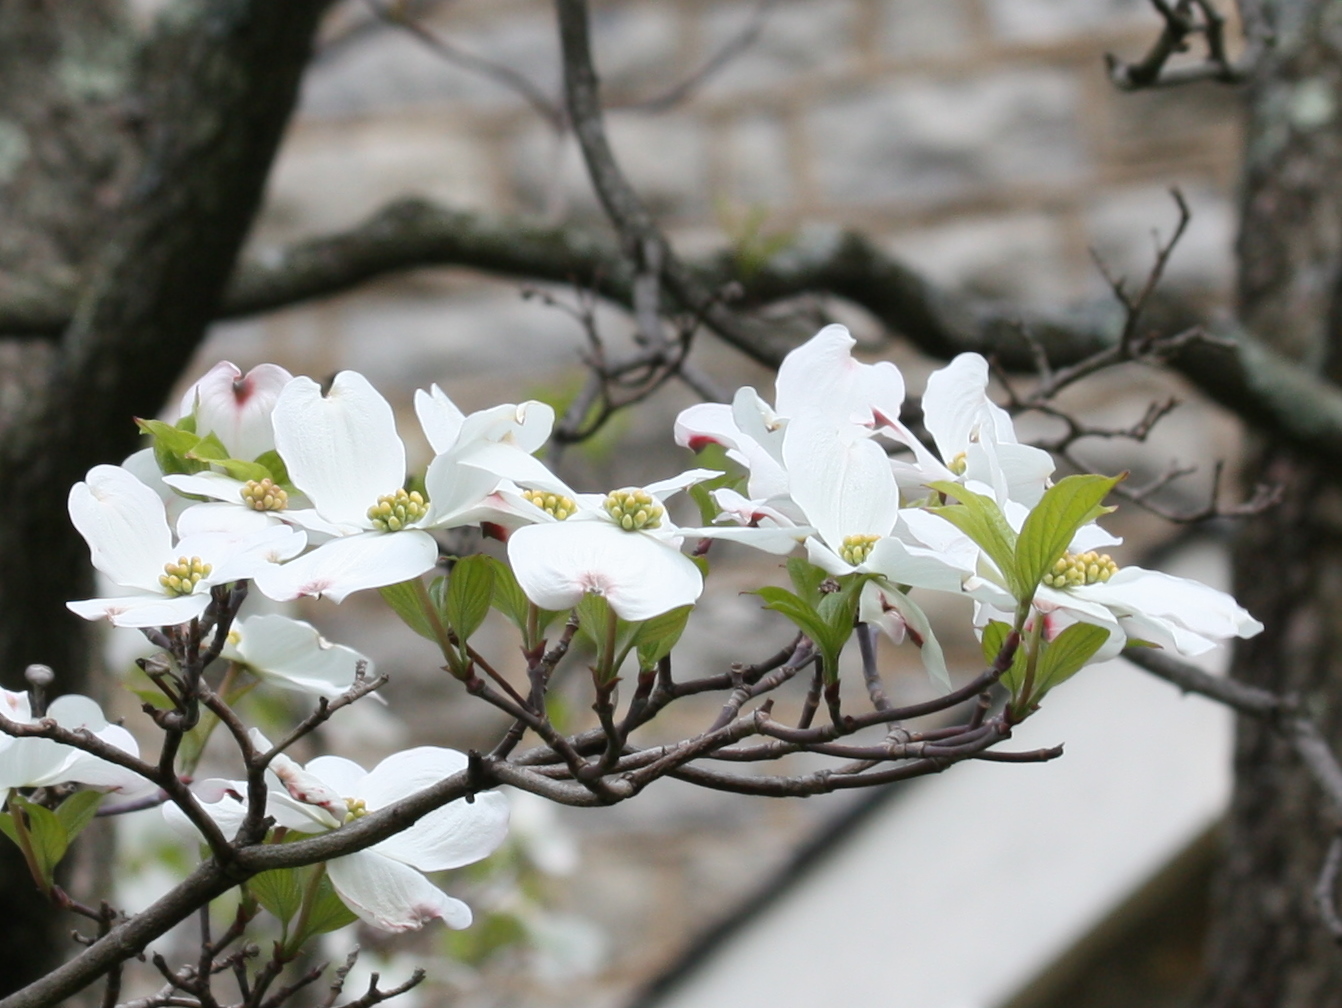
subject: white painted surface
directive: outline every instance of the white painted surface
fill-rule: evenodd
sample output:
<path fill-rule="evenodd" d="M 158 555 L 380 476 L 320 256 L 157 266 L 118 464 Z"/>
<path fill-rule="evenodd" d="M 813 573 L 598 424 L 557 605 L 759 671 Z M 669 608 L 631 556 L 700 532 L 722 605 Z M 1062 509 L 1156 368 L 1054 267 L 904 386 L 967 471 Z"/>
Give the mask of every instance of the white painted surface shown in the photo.
<path fill-rule="evenodd" d="M 1019 731 L 1009 748 L 1028 749 L 1065 742 L 1065 757 L 1041 766 L 971 762 L 908 789 L 761 918 L 730 941 L 664 1003 L 670 1008 L 846 1008 L 857 1005 L 905 1005 L 917 1008 L 993 1008 L 1045 967 L 1217 818 L 1229 795 L 1230 718 L 1225 710 L 1201 698 L 1188 696 L 1121 661 L 1091 668 L 1047 698 L 1044 708 Z"/>

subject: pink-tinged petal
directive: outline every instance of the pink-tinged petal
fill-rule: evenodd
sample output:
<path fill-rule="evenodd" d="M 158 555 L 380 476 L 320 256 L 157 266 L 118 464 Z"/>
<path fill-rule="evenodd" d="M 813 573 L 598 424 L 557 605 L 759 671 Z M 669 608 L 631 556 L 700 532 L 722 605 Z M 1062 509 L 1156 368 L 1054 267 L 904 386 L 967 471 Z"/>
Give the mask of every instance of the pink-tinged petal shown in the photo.
<path fill-rule="evenodd" d="M 439 547 L 430 534 L 412 529 L 389 533 L 371 532 L 330 540 L 305 555 L 282 565 L 267 567 L 254 576 L 254 584 L 264 595 L 277 601 L 287 601 L 306 596 L 326 596 L 339 603 L 351 592 L 386 586 L 414 578 L 430 570 L 437 561 Z"/>
<path fill-rule="evenodd" d="M 155 592 L 161 591 L 158 579 L 163 572 L 163 564 L 173 557 L 171 532 L 168 527 L 163 504 L 158 494 L 121 467 L 101 464 L 90 470 L 85 481 L 77 483 L 70 490 L 68 503 L 72 522 L 90 546 L 93 565 L 119 586 Z"/>
<path fill-rule="evenodd" d="M 499 460 L 526 459 L 543 471 L 543 466 L 533 458 L 507 446 L 489 445 L 469 454 L 466 463 L 455 454 L 438 455 L 430 464 L 425 475 L 425 487 L 428 497 L 428 512 L 417 526 L 438 528 L 455 527 L 466 523 L 462 517 L 479 506 L 498 487 L 503 477 L 493 469 L 486 457 L 496 455 Z M 473 459 L 480 456 L 484 464 L 475 465 Z M 498 449 L 494 453 L 487 449 Z"/>
<path fill-rule="evenodd" d="M 468 927 L 472 919 L 471 911 L 465 904 L 443 893 L 418 871 L 379 853 L 373 848 L 328 861 L 327 872 L 337 893 L 345 904 L 366 923 L 388 932 L 401 932 L 418 929 L 431 920 L 442 919 L 447 926 L 456 929 Z"/>
<path fill-rule="evenodd" d="M 511 535 L 507 551 L 519 584 L 530 600 L 545 609 L 564 610 L 576 605 L 587 591 L 603 595 L 619 617 L 632 621 L 645 620 L 696 600 L 704 586 L 698 567 L 680 552 L 650 536 L 622 530 L 606 521 L 568 521 L 524 526 Z"/>
<path fill-rule="evenodd" d="M 373 662 L 353 649 L 326 641 L 311 624 L 276 614 L 250 616 L 234 624 L 240 638 L 236 648 L 237 658 L 259 676 L 279 687 L 333 699 L 347 690 L 353 683 L 361 662 L 368 677 L 373 676 Z"/>
<path fill-rule="evenodd" d="M 925 669 L 934 682 L 947 691 L 951 690 L 952 686 L 943 651 L 936 637 L 929 619 L 921 608 L 906 595 L 891 586 L 868 583 L 863 589 L 859 604 L 859 619 L 883 630 L 897 642 L 905 636 L 918 647 Z"/>
<path fill-rule="evenodd" d="M 306 769 L 289 757 L 281 753 L 272 758 L 268 770 L 294 801 L 306 806 L 313 806 L 329 814 L 335 822 L 340 823 L 349 810 L 343 794 L 331 786 L 320 776 Z"/>
<path fill-rule="evenodd" d="M 457 441 L 466 416 L 435 383 L 429 391 L 417 390 L 414 397 L 414 408 L 426 437 L 436 455 L 450 451 Z"/>
<path fill-rule="evenodd" d="M 333 790 L 346 797 L 364 797 L 364 785 L 369 773 L 355 762 L 344 757 L 330 756 L 320 756 L 309 762 L 306 769 L 321 779 Z"/>
<path fill-rule="evenodd" d="M 186 623 L 203 614 L 211 599 L 208 591 L 183 596 L 143 595 L 67 602 L 67 608 L 84 619 L 92 620 L 106 618 L 115 626 L 136 628 L 170 626 Z"/>
<path fill-rule="evenodd" d="M 839 548 L 846 537 L 853 535 L 888 535 L 899 513 L 898 489 L 885 452 L 877 442 L 865 437 L 854 438 L 830 424 L 793 420 L 789 425 L 784 450 L 792 498 L 831 548 Z"/>
<path fill-rule="evenodd" d="M 721 403 L 700 403 L 682 410 L 676 418 L 673 429 L 675 442 L 696 452 L 711 444 L 717 444 L 731 450 L 737 449 L 743 435 L 732 416 L 732 410 L 729 405 Z"/>
<path fill-rule="evenodd" d="M 828 418 L 832 422 L 873 425 L 876 412 L 889 417 L 898 417 L 905 395 L 905 386 L 898 368 L 888 360 L 870 365 L 853 360 L 851 351 L 856 342 L 845 326 L 834 324 L 825 327 L 807 342 L 787 355 L 777 374 L 776 412 L 792 421 L 801 418 Z"/>
<path fill-rule="evenodd" d="M 194 412 L 196 416 L 196 432 L 202 436 L 214 433 L 229 451 L 233 458 L 252 460 L 275 447 L 271 423 L 271 413 L 282 390 L 293 377 L 286 369 L 274 364 L 263 364 L 255 366 L 245 375 L 231 362 L 219 362 L 185 394 L 182 404 L 182 415 Z"/>
<path fill-rule="evenodd" d="M 325 396 L 316 382 L 303 376 L 290 382 L 280 396 L 273 414 L 277 447 L 287 466 L 290 480 L 309 497 L 321 517 L 354 530 L 371 528 L 367 513 L 380 496 L 393 493 L 405 483 L 405 450 L 397 433 L 392 408 L 362 375 L 349 371 L 339 373 Z"/>

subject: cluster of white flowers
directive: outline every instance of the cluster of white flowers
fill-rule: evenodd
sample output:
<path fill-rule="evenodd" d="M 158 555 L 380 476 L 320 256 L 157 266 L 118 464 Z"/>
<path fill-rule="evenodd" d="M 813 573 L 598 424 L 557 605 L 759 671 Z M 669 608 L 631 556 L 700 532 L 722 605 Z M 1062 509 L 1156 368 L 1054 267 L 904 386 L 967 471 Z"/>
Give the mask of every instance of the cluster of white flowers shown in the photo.
<path fill-rule="evenodd" d="M 481 524 L 504 540 L 516 583 L 535 608 L 563 612 L 596 593 L 621 621 L 642 622 L 694 603 L 703 590 L 703 565 L 683 545 L 725 539 L 780 555 L 798 551 L 825 576 L 852 586 L 857 619 L 918 646 L 930 675 L 949 688 L 950 680 L 933 630 L 911 591 L 950 593 L 972 599 L 981 631 L 1002 622 L 1042 650 L 1076 623 L 1094 626 L 1078 664 L 1111 656 L 1133 641 L 1198 655 L 1223 638 L 1255 634 L 1262 627 L 1227 595 L 1193 582 L 1117 563 L 1101 550 L 1119 542 L 1094 523 L 1107 480 L 1089 504 L 1062 503 L 1051 456 L 1017 440 L 1010 416 L 987 397 L 988 365 L 979 355 L 963 354 L 928 379 L 921 419 L 935 452 L 901 422 L 905 382 L 893 363 L 859 363 L 848 330 L 832 324 L 789 355 L 779 371 L 773 407 L 746 387 L 730 403 L 692 406 L 676 421 L 675 440 L 695 451 L 716 443 L 745 473 L 728 487 L 714 469 L 697 468 L 647 485 L 594 494 L 574 491 L 535 457 L 552 433 L 553 410 L 534 400 L 464 415 L 436 386 L 415 396 L 415 411 L 434 456 L 421 480 L 407 481 L 406 454 L 389 405 L 361 374 L 343 371 L 327 388 L 268 364 L 243 374 L 230 363 L 218 364 L 186 394 L 180 423 L 144 422 L 156 445 L 118 466 L 97 466 L 70 492 L 70 511 L 99 571 L 123 592 L 69 604 L 78 615 L 138 629 L 179 625 L 204 615 L 217 587 L 245 580 L 276 602 L 321 595 L 340 603 L 349 593 L 417 580 L 440 560 L 434 530 Z M 506 832 L 506 803 L 491 793 L 447 806 L 396 837 L 327 866 L 333 886 L 355 913 L 376 926 L 399 931 L 434 917 L 464 927 L 470 912 L 418 874 L 468 863 L 491 852 Z M 311 833 L 331 829 L 463 768 L 464 756 L 424 746 L 391 757 L 369 773 L 338 757 L 322 756 L 303 767 L 280 755 L 271 763 L 268 813 L 285 829 Z M 311 626 L 281 616 L 254 615 L 234 623 L 225 658 L 280 686 L 332 699 L 350 687 L 366 658 L 322 640 Z M 123 788 L 122 776 L 101 777 L 94 758 L 13 741 L 0 757 L 30 754 L 19 787 L 61 780 Z M 204 807 L 226 829 L 242 823 L 246 786 L 213 779 L 195 785 Z M 715 505 L 700 527 L 677 526 L 668 514 L 666 499 L 710 479 L 719 486 L 698 501 Z M 134 741 L 68 697 L 56 720 L 71 716 L 130 752 Z M 1056 511 L 1066 528 L 1048 553 L 1039 529 Z M 29 720 L 26 708 L 6 693 L 11 720 Z"/>

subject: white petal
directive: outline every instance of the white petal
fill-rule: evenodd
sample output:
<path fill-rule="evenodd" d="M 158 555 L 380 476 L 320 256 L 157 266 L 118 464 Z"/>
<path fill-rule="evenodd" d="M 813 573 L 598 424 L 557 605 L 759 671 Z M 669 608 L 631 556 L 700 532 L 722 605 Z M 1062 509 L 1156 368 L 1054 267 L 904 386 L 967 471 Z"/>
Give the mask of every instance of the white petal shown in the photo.
<path fill-rule="evenodd" d="M 630 621 L 644 620 L 697 600 L 703 586 L 698 566 L 673 547 L 636 532 L 626 532 L 605 521 L 568 521 L 526 526 L 511 534 L 507 551 L 519 584 L 530 600 L 545 609 L 562 610 L 575 606 L 588 591 L 603 595 L 619 617 Z"/>
<path fill-rule="evenodd" d="M 192 595 L 172 596 L 147 594 L 115 598 L 104 598 L 67 602 L 67 608 L 87 620 L 107 618 L 116 626 L 137 628 L 179 625 L 202 615 L 210 600 L 209 592 L 198 592 Z"/>
<path fill-rule="evenodd" d="M 414 397 L 414 407 L 422 428 L 435 454 L 447 453 L 457 442 L 465 416 L 435 383 L 429 391 L 417 390 Z"/>
<path fill-rule="evenodd" d="M 965 578 L 974 573 L 976 555 L 969 556 L 949 554 L 905 542 L 894 536 L 888 536 L 875 543 L 863 568 L 884 574 L 892 583 L 946 592 L 959 593 Z"/>
<path fill-rule="evenodd" d="M 406 473 L 404 448 L 397 434 L 392 408 L 361 374 L 347 370 L 337 375 L 328 394 L 323 396 L 317 383 L 306 377 L 295 378 L 282 392 L 273 414 L 277 447 L 287 466 L 291 481 L 310 498 L 317 511 L 331 522 L 369 528 L 367 513 L 380 496 L 394 493 L 404 482 Z"/>
<path fill-rule="evenodd" d="M 1233 637 L 1251 637 L 1263 630 L 1263 625 L 1237 604 L 1230 595 L 1197 582 L 1163 573 L 1130 566 L 1123 568 L 1107 581 L 1070 590 L 1066 594 L 1086 601 L 1103 605 L 1120 614 L 1164 620 L 1201 636 L 1215 640 Z"/>
<path fill-rule="evenodd" d="M 436 871 L 460 867 L 482 859 L 498 848 L 507 835 L 509 812 L 507 799 L 496 790 L 476 794 L 473 801 L 458 799 L 426 815 L 406 830 L 376 845 L 375 850 L 424 871 Z M 466 756 L 456 751 L 434 747 L 419 747 L 394 754 L 370 771 L 359 792 L 371 810 L 384 807 L 437 783 L 464 769 L 467 764 Z"/>
<path fill-rule="evenodd" d="M 898 612 L 908 638 L 918 647 L 925 669 L 933 681 L 949 692 L 952 686 L 943 652 L 929 620 L 923 610 L 905 594 L 887 585 L 868 584 L 864 587 L 860 602 L 859 617 L 864 621 L 883 627 L 885 623 L 885 614 L 889 611 Z"/>
<path fill-rule="evenodd" d="M 932 437 L 943 460 L 950 464 L 959 453 L 968 451 L 974 429 L 982 422 L 982 410 L 987 401 L 986 390 L 989 379 L 989 368 L 985 359 L 977 353 L 962 353 L 945 366 L 929 375 L 922 402 L 925 427 Z"/>
<path fill-rule="evenodd" d="M 423 574 L 435 565 L 438 555 L 438 545 L 428 533 L 411 529 L 390 533 L 371 532 L 330 540 L 303 556 L 282 565 L 268 567 L 255 575 L 255 584 L 264 595 L 277 601 L 287 601 L 306 596 L 326 596 L 339 603 L 351 592 L 395 584 Z"/>
<path fill-rule="evenodd" d="M 364 663 L 366 673 L 371 677 L 374 664 L 354 649 L 326 641 L 311 624 L 276 614 L 249 616 L 235 625 L 240 637 L 236 650 L 238 658 L 255 673 L 280 687 L 333 699 L 352 686 L 360 662 Z"/>
<path fill-rule="evenodd" d="M 805 526 L 784 526 L 772 525 L 751 527 L 726 525 L 706 527 L 681 528 L 678 533 L 689 539 L 706 538 L 736 542 L 776 555 L 785 555 L 791 552 L 815 530 Z"/>
<path fill-rule="evenodd" d="M 777 412 L 790 420 L 828 418 L 833 422 L 871 425 L 874 421 L 873 412 L 898 418 L 905 394 L 903 378 L 896 366 L 886 360 L 870 366 L 854 360 L 851 351 L 856 342 L 845 326 L 833 324 L 823 328 L 809 341 L 788 354 L 778 372 L 776 403 Z"/>
<path fill-rule="evenodd" d="M 469 454 L 467 458 L 480 458 L 482 465 L 466 464 L 455 454 L 438 455 L 430 464 L 425 475 L 425 487 L 428 497 L 428 513 L 417 527 L 453 527 L 462 523 L 460 519 L 464 514 L 477 507 L 497 488 L 502 478 L 490 465 L 491 457 L 504 462 L 516 459 L 528 459 L 543 470 L 541 463 L 515 449 L 501 445 L 489 445 Z"/>
<path fill-rule="evenodd" d="M 320 756 L 309 762 L 305 768 L 308 772 L 318 777 L 337 793 L 347 797 L 364 797 L 364 785 L 369 773 L 352 760 L 343 757 L 331 756 Z"/>
<path fill-rule="evenodd" d="M 490 442 L 506 444 L 528 454 L 537 450 L 548 440 L 554 421 L 554 410 L 549 405 L 532 400 L 518 404 L 504 404 L 474 413 L 465 418 L 457 439 L 457 449 Z"/>
<path fill-rule="evenodd" d="M 386 931 L 399 932 L 418 929 L 431 920 L 441 918 L 448 927 L 459 929 L 469 926 L 472 916 L 468 906 L 442 892 L 418 871 L 379 853 L 374 849 L 368 849 L 327 862 L 327 872 L 336 891 L 347 906 L 365 922 Z"/>
<path fill-rule="evenodd" d="M 255 365 L 245 376 L 231 362 L 219 362 L 187 392 L 182 404 L 183 415 L 194 411 L 196 415 L 196 432 L 202 436 L 214 433 L 229 451 L 232 458 L 251 460 L 275 447 L 271 423 L 271 413 L 282 390 L 293 377 L 286 369 L 274 364 Z"/>
<path fill-rule="evenodd" d="M 163 482 L 181 493 L 237 504 L 241 501 L 241 489 L 245 484 L 241 481 L 217 472 L 207 470 L 194 474 L 170 474 L 163 477 Z"/>
<path fill-rule="evenodd" d="M 162 501 L 154 491 L 120 466 L 100 465 L 89 470 L 85 481 L 77 483 L 70 490 L 68 504 L 72 522 L 90 545 L 93 565 L 119 586 L 157 592 L 161 589 L 157 578 L 163 574 L 163 564 L 172 557 L 172 540 Z"/>
<path fill-rule="evenodd" d="M 830 424 L 795 420 L 789 423 L 784 450 L 792 498 L 831 548 L 839 548 L 846 537 L 853 535 L 887 535 L 893 527 L 899 512 L 899 493 L 889 461 L 880 445 L 867 437 L 854 437 Z"/>

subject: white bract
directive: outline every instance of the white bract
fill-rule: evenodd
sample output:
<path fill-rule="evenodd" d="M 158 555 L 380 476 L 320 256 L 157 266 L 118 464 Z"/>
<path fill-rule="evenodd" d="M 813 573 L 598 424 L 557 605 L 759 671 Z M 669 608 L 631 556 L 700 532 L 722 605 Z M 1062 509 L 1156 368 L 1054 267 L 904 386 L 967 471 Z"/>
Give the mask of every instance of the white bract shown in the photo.
<path fill-rule="evenodd" d="M 361 662 L 366 676 L 372 677 L 373 662 L 354 649 L 327 641 L 308 623 L 275 614 L 248 616 L 235 622 L 228 635 L 221 657 L 243 666 L 264 681 L 285 689 L 333 699 L 341 695 L 353 685 Z"/>
<path fill-rule="evenodd" d="M 441 919 L 451 928 L 467 928 L 473 919 L 469 906 L 437 889 L 423 874 L 466 866 L 488 856 L 505 840 L 508 826 L 508 802 L 497 790 L 475 794 L 472 801 L 457 799 L 426 815 L 401 832 L 363 850 L 326 862 L 326 871 L 340 899 L 367 924 L 392 932 L 417 929 L 432 919 Z M 393 754 L 368 771 L 346 758 L 322 755 L 304 766 L 281 754 L 272 761 L 268 777 L 271 783 L 266 812 L 280 826 L 303 833 L 325 833 L 423 790 L 467 768 L 467 756 L 451 749 L 423 746 Z M 228 833 L 236 830 L 245 816 L 244 783 L 210 779 L 194 788 L 209 815 Z M 182 813 L 173 806 L 165 806 L 165 815 L 180 831 L 195 834 Z M 254 731 L 253 740 L 264 750 L 270 746 Z"/>
<path fill-rule="evenodd" d="M 257 365 L 245 374 L 231 362 L 224 361 L 215 365 L 186 392 L 181 403 L 181 414 L 194 416 L 196 434 L 203 436 L 214 434 L 234 458 L 249 461 L 275 448 L 271 419 L 271 413 L 282 389 L 294 377 L 282 367 L 269 363 Z"/>
<path fill-rule="evenodd" d="M 212 586 L 255 577 L 301 551 L 307 538 L 300 532 L 239 510 L 200 504 L 179 515 L 175 541 L 159 495 L 123 468 L 102 464 L 90 470 L 85 480 L 72 486 L 69 497 L 70 518 L 90 546 L 94 566 L 118 586 L 130 590 L 131 594 L 66 603 L 73 612 L 87 619 L 106 618 L 119 627 L 152 627 L 185 623 L 201 615 L 209 604 Z"/>
<path fill-rule="evenodd" d="M 142 793 L 154 789 L 153 784 L 132 771 L 76 748 L 48 739 L 33 737 L 16 737 L 0 734 L 0 789 L 48 786 L 72 782 L 126 794 Z M 88 697 L 71 694 L 60 697 L 51 703 L 43 719 L 32 716 L 29 694 L 0 689 L 0 716 L 19 724 L 35 724 L 46 718 L 69 730 L 86 730 L 96 738 L 133 756 L 138 756 L 138 746 L 132 735 L 121 726 L 108 723 L 100 707 Z"/>

